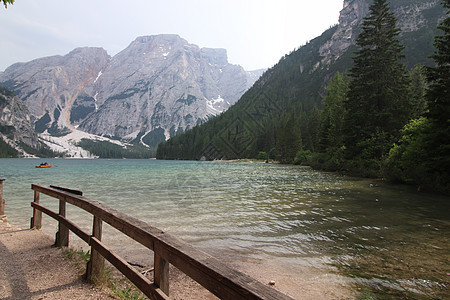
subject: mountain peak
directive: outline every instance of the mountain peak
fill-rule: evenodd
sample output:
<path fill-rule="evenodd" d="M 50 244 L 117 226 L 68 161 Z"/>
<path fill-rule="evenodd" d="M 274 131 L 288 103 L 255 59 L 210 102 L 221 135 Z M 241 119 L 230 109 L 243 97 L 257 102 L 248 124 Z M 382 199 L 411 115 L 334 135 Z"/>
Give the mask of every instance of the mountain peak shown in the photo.
<path fill-rule="evenodd" d="M 184 44 L 188 44 L 188 42 L 187 41 L 176 34 L 161 34 L 159 35 L 155 35 L 141 36 L 136 38 L 131 44 L 131 45 L 136 44 L 147 44 L 151 43 L 162 44 L 174 44 L 179 43 Z"/>
<path fill-rule="evenodd" d="M 59 134 L 75 127 L 86 132 L 128 139 L 136 139 L 140 142 L 151 147 L 155 142 L 192 127 L 223 111 L 236 102 L 256 79 L 239 66 L 228 64 L 226 49 L 201 48 L 174 34 L 139 36 L 123 50 L 111 58 L 104 49 L 88 47 L 76 48 L 66 55 L 40 59 L 20 65 L 20 68 L 10 68 L 0 75 L 0 83 L 14 91 L 22 98 L 36 120 L 37 131 Z"/>
<path fill-rule="evenodd" d="M 216 48 L 202 48 L 201 51 L 202 57 L 208 60 L 208 62 L 214 65 L 224 65 L 228 64 L 228 60 L 227 53 L 226 49 Z"/>

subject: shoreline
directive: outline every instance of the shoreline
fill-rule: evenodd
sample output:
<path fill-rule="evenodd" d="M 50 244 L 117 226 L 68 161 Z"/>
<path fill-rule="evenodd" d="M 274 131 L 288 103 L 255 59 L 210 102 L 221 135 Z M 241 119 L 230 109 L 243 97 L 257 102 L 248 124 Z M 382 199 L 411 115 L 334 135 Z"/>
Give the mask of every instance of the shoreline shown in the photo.
<path fill-rule="evenodd" d="M 351 280 L 330 269 L 322 268 L 314 263 L 306 261 L 299 266 L 290 266 L 277 260 L 263 257 L 252 257 L 236 256 L 219 249 L 201 249 L 231 267 L 250 276 L 266 285 L 270 285 L 275 289 L 295 299 L 352 299 L 356 297 L 351 289 Z M 192 279 L 170 264 L 170 296 L 176 299 L 218 299 Z M 41 230 L 24 230 L 3 221 L 0 229 L 2 233 L 5 226 L 17 231 L 33 235 L 38 235 L 40 239 L 44 241 L 45 247 L 39 243 L 38 247 L 52 250 L 52 256 L 47 255 L 47 259 L 53 260 L 53 255 L 62 256 L 63 249 L 53 247 L 54 239 L 50 234 Z M 126 260 L 137 265 L 137 269 L 141 271 L 147 270 L 153 266 L 153 255 L 149 255 L 150 250 L 135 249 L 135 251 L 116 251 Z M 125 291 L 133 286 L 118 270 L 111 266 L 111 276 L 116 286 Z M 29 236 L 16 237 L 16 242 L 23 245 L 33 244 Z M 76 251 L 80 249 L 85 252 L 88 248 L 82 247 L 75 239 L 68 248 Z M 80 277 L 80 270 L 71 269 L 76 276 Z M 147 277 L 152 280 L 154 275 L 150 271 Z M 107 287 L 108 293 L 112 293 L 112 289 Z M 93 288 L 91 284 L 85 282 L 89 287 Z M 63 268 L 60 264 L 58 268 Z M 104 288 L 100 292 L 104 293 Z M 42 261 L 37 263 L 46 263 Z"/>

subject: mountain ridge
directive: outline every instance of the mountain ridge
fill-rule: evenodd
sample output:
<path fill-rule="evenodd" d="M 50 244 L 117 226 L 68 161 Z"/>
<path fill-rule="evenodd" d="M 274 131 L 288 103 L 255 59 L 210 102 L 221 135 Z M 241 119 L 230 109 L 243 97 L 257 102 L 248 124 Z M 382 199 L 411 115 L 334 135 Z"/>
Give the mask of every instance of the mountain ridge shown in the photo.
<path fill-rule="evenodd" d="M 213 159 L 256 158 L 259 152 L 271 153 L 275 147 L 277 131 L 282 127 L 281 121 L 293 112 L 297 112 L 301 125 L 303 148 L 313 151 L 317 145 L 317 137 L 310 135 L 318 121 L 317 110 L 321 107 L 327 84 L 337 71 L 343 74 L 353 66 L 352 56 L 356 48 L 355 41 L 360 31 L 360 27 L 364 17 L 368 14 L 370 0 L 345 0 L 339 19 L 339 24 L 327 30 L 321 35 L 294 51 L 282 57 L 276 65 L 265 72 L 252 88 L 248 90 L 234 106 L 220 116 L 199 127 L 194 130 L 173 138 L 163 143 L 158 147 L 157 158 L 166 159 Z M 405 63 L 410 68 L 418 64 L 428 65 L 432 63 L 428 57 L 434 53 L 433 40 L 438 31 L 437 25 L 445 16 L 445 11 L 437 0 L 419 1 L 410 1 L 396 0 L 391 2 L 391 9 L 399 20 L 398 23 L 403 30 L 399 38 L 405 45 Z M 311 113 L 316 114 L 316 120 L 309 119 Z"/>
<path fill-rule="evenodd" d="M 253 83 L 262 72 L 247 72 L 242 67 L 228 63 L 226 49 L 201 48 L 176 35 L 160 35 L 138 37 L 119 53 L 111 58 L 103 48 L 95 47 L 76 48 L 67 54 L 41 58 L 24 63 L 13 64 L 0 74 L 0 85 L 13 91 L 25 104 L 34 118 L 36 131 L 40 133 L 46 132 L 52 135 L 61 135 L 77 129 L 95 135 L 112 137 L 143 144 L 148 147 L 155 147 L 159 142 L 196 125 L 220 113 L 236 102 L 240 97 Z M 143 141 L 153 141 L 150 145 Z"/>

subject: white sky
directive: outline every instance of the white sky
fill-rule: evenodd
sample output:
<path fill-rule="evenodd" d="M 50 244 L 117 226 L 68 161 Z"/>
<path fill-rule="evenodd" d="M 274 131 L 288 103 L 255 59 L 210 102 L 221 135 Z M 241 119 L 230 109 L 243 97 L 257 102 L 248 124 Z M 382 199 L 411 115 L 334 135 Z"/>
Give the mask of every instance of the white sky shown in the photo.
<path fill-rule="evenodd" d="M 103 47 L 112 56 L 125 49 L 137 36 L 163 34 L 177 34 L 191 43 L 202 47 L 227 49 L 229 63 L 240 65 L 249 70 L 271 67 L 284 55 L 304 44 L 338 22 L 339 12 L 343 6 L 343 0 L 136 0 L 132 1 L 100 0 L 15 0 L 14 4 L 5 9 L 3 5 L 0 6 L 0 72 L 15 62 L 24 62 L 41 57 L 66 54 L 75 48 L 84 46 Z"/>

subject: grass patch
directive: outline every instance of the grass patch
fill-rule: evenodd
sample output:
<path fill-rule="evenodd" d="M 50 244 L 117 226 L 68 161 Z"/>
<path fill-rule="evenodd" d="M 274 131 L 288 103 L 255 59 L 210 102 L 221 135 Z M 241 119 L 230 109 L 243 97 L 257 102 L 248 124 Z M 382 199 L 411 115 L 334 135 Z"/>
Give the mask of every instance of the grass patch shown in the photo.
<path fill-rule="evenodd" d="M 131 286 L 124 288 L 120 288 L 114 285 L 112 287 L 113 294 L 120 299 L 125 300 L 134 300 L 143 299 L 145 298 L 141 297 L 141 292 L 135 286 Z"/>
<path fill-rule="evenodd" d="M 90 251 L 84 251 L 81 249 L 76 249 L 64 247 L 62 251 L 64 256 L 66 257 L 73 262 L 77 268 L 80 272 L 81 273 L 85 272 L 86 267 L 86 263 L 89 261 L 90 257 Z"/>
<path fill-rule="evenodd" d="M 105 266 L 104 271 L 97 279 L 97 277 L 92 280 L 94 285 L 99 288 L 109 290 L 112 296 L 118 299 L 125 300 L 147 299 L 140 290 L 118 271 L 114 268 L 109 266 Z M 89 261 L 91 256 L 90 251 L 85 251 L 82 249 L 65 248 L 62 250 L 65 257 L 74 262 L 75 266 L 79 269 L 81 275 L 86 272 L 86 265 Z"/>

